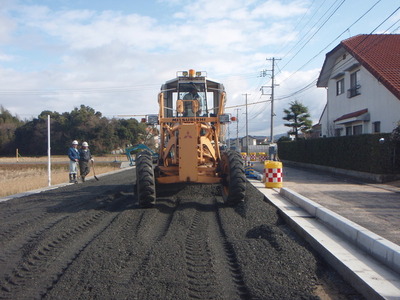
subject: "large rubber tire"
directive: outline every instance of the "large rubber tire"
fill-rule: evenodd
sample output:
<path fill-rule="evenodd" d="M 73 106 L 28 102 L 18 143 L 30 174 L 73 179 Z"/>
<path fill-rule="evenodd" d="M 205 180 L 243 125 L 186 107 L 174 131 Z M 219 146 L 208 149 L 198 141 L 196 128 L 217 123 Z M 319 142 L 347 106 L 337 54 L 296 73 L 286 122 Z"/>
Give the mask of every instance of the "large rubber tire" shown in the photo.
<path fill-rule="evenodd" d="M 136 189 L 138 201 L 140 206 L 145 207 L 151 207 L 155 205 L 156 199 L 156 191 L 154 171 L 152 161 L 152 157 L 150 152 L 145 150 L 139 153 L 136 157 Z"/>
<path fill-rule="evenodd" d="M 246 185 L 246 180 L 243 160 L 241 156 L 238 152 L 232 150 L 228 150 L 222 154 L 221 160 L 222 176 L 222 196 L 225 203 L 229 205 L 235 205 L 239 203 L 244 201 L 245 197 Z"/>

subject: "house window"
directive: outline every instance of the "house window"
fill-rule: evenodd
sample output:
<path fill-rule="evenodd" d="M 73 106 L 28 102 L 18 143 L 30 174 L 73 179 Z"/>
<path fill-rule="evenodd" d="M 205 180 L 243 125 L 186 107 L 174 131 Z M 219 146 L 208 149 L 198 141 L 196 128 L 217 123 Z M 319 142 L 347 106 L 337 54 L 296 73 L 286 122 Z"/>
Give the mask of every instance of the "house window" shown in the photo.
<path fill-rule="evenodd" d="M 335 131 L 335 135 L 336 137 L 341 136 L 341 134 L 342 128 L 336 128 Z"/>
<path fill-rule="evenodd" d="M 344 86 L 344 78 L 341 79 L 336 82 L 336 94 L 338 95 L 343 94 L 345 89 Z"/>
<path fill-rule="evenodd" d="M 381 127 L 380 129 L 381 122 L 379 121 L 375 121 L 377 122 L 373 122 L 373 133 L 380 133 L 381 131 Z"/>
<path fill-rule="evenodd" d="M 356 125 L 358 126 L 353 126 L 353 135 L 358 135 L 362 134 L 362 125 Z"/>
<path fill-rule="evenodd" d="M 346 128 L 346 136 L 348 136 L 352 135 L 352 128 L 353 127 L 349 126 L 347 127 Z"/>
<path fill-rule="evenodd" d="M 359 70 L 350 74 L 350 89 L 348 89 L 348 98 L 355 97 L 355 96 L 360 95 L 360 89 L 361 87 L 359 83 Z"/>

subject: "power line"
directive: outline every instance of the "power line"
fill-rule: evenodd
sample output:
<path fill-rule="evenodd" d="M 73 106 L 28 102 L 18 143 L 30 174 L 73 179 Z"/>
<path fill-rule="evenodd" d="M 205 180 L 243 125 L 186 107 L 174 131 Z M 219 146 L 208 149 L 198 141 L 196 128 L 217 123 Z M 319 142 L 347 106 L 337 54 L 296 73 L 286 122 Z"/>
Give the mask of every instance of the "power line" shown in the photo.
<path fill-rule="evenodd" d="M 298 35 L 301 36 L 299 40 L 296 43 L 286 54 L 282 56 L 282 60 L 283 59 L 292 52 L 292 50 L 296 48 L 306 37 L 311 31 L 319 21 L 320 19 L 303 35 L 301 35 L 311 21 L 318 12 L 323 5 L 325 4 L 326 0 L 324 0 L 320 5 L 315 11 L 314 13 L 300 31 Z M 324 16 L 328 10 L 329 11 L 330 7 L 325 13 Z M 281 52 L 283 50 L 281 50 L 277 52 Z M 294 28 L 293 32 L 295 30 Z M 286 45 L 285 46 L 286 48 Z"/>
<path fill-rule="evenodd" d="M 311 40 L 322 28 L 330 19 L 344 3 L 347 0 L 342 0 L 342 1 L 336 9 L 335 7 L 335 9 L 323 23 L 313 34 L 305 43 L 292 57 L 282 68 L 282 69 L 286 67 L 304 48 Z"/>
<path fill-rule="evenodd" d="M 387 17 L 367 35 L 353 47 L 354 50 L 359 48 L 375 31 L 389 19 L 399 10 L 400 10 L 400 5 L 399 7 L 392 12 L 391 12 L 389 16 Z M 384 39 L 388 37 L 388 35 L 386 34 L 382 34 L 379 39 L 377 39 L 373 45 L 368 44 L 364 44 L 363 48 L 359 49 L 358 53 L 362 54 L 366 54 L 369 50 L 370 51 L 378 44 Z M 336 63 L 328 70 L 326 71 L 330 72 L 336 67 L 340 68 L 341 67 L 347 62 L 340 61 Z M 391 28 L 392 26 L 388 27 Z"/>
<path fill-rule="evenodd" d="M 349 29 L 357 23 L 375 7 L 382 0 L 379 0 L 376 2 L 365 12 L 355 21 L 349 26 L 337 37 L 333 40 L 331 42 L 308 61 L 293 73 L 286 78 L 282 81 L 280 82 L 283 82 L 287 80 L 297 73 L 326 49 Z M 281 100 L 289 98 L 308 89 L 312 87 L 311 85 L 315 82 L 316 83 L 318 79 L 318 77 L 304 87 L 288 95 L 280 97 L 276 100 Z M 394 11 L 369 34 L 371 34 L 376 30 L 384 23 L 395 13 L 400 9 L 400 7 Z M 332 68 L 332 69 L 336 66 L 342 62 L 337 62 Z M 362 40 L 361 42 L 358 44 L 361 44 Z"/>
<path fill-rule="evenodd" d="M 299 26 L 302 21 L 308 13 L 313 5 L 315 1 L 316 0 L 313 0 L 309 7 L 308 7 L 306 11 L 302 16 L 297 23 L 293 28 L 292 31 L 295 32 Z M 286 42 L 278 52 L 279 53 L 283 51 L 289 43 L 290 42 Z M 307 23 L 303 26 L 303 29 L 307 26 L 310 21 L 311 21 L 312 17 L 311 17 Z M 313 15 L 317 14 L 316 13 L 322 5 L 321 5 Z M 324 0 L 323 4 L 324 2 L 327 0 Z M 290 51 L 287 53 L 288 54 Z M 299 34 L 300 36 L 300 33 Z"/>
<path fill-rule="evenodd" d="M 320 51 L 310 59 L 298 69 L 293 73 L 282 81 L 281 82 L 281 83 L 292 77 L 292 76 L 298 72 L 302 69 L 317 57 L 337 40 L 346 32 L 353 26 L 357 23 L 371 11 L 381 0 L 379 0 L 374 4 L 356 20 L 334 39 L 326 46 Z M 287 65 L 286 63 L 285 67 Z"/>

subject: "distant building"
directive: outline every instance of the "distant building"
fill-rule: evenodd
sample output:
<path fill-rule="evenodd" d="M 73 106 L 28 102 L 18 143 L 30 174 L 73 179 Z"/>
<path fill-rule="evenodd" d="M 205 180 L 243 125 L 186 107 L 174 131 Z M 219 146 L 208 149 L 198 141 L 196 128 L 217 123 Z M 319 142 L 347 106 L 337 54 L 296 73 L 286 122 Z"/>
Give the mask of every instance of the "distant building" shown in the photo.
<path fill-rule="evenodd" d="M 253 136 L 249 135 L 244 137 L 239 138 L 239 145 L 237 145 L 237 139 L 232 137 L 229 141 L 230 143 L 230 147 L 236 149 L 240 151 L 246 152 L 246 146 L 249 145 L 249 151 L 253 151 L 257 152 L 254 149 L 263 149 L 266 147 L 258 147 L 261 145 L 266 145 L 268 141 L 268 137 L 264 136 Z M 246 142 L 247 139 L 247 143 Z"/>
<path fill-rule="evenodd" d="M 321 136 L 337 136 L 354 135 L 368 133 L 392 132 L 400 118 L 400 34 L 375 34 L 373 35 L 358 35 L 343 41 L 327 54 L 317 82 L 317 86 L 327 88 L 327 102 L 320 119 L 321 130 Z"/>

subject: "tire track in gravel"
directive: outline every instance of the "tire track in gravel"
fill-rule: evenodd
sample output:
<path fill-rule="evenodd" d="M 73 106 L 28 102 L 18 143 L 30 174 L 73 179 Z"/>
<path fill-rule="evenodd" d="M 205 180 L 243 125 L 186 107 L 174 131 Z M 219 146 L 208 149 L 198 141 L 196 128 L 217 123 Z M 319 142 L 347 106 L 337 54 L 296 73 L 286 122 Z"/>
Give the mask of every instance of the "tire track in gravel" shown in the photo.
<path fill-rule="evenodd" d="M 165 205 L 162 213 L 158 210 L 154 209 L 150 210 L 146 210 L 147 214 L 143 214 L 137 228 L 136 237 L 144 241 L 144 248 L 146 248 L 144 256 L 138 268 L 132 275 L 130 279 L 131 281 L 135 281 L 135 280 L 143 270 L 145 270 L 149 263 L 150 257 L 156 244 L 162 240 L 166 235 L 168 231 L 170 226 L 176 210 L 180 203 L 180 199 L 178 197 L 175 201 L 171 201 L 166 205 Z"/>
<path fill-rule="evenodd" d="M 251 299 L 251 295 L 243 279 L 243 275 L 241 270 L 240 265 L 237 259 L 236 253 L 231 243 L 228 241 L 227 236 L 223 227 L 220 213 L 220 209 L 224 207 L 223 200 L 217 201 L 217 198 L 214 198 L 214 202 L 217 207 L 216 214 L 215 213 L 216 220 L 218 227 L 219 232 L 218 233 L 222 241 L 223 251 L 225 253 L 226 261 L 228 267 L 224 270 L 229 270 L 229 274 L 233 280 L 234 287 L 241 300 L 242 299 Z M 216 245 L 221 245 L 220 243 Z"/>
<path fill-rule="evenodd" d="M 25 245 L 24 254 L 22 259 L 15 268 L 1 279 L 0 284 L 0 297 L 5 298 L 36 298 L 43 297 L 48 290 L 52 288 L 63 274 L 91 242 L 93 242 L 102 232 L 106 230 L 115 219 L 119 213 L 112 212 L 112 207 L 122 201 L 126 201 L 126 197 L 123 196 L 113 200 L 115 201 L 110 207 L 110 211 L 98 210 L 84 211 L 75 215 L 74 218 L 65 218 L 61 217 L 62 222 L 57 222 L 50 228 L 45 229 L 33 239 L 30 243 Z"/>
<path fill-rule="evenodd" d="M 7 245 L 7 238 L 3 238 L 4 245 L 12 250 L 18 239 L 23 242 L 15 255 L 7 250 L 7 271 L 0 270 L 0 299 L 171 299 L 222 299 L 317 299 L 313 290 L 321 275 L 331 281 L 331 275 L 287 226 L 281 222 L 275 208 L 265 203 L 262 194 L 250 187 L 246 192 L 246 202 L 236 207 L 228 207 L 223 204 L 218 189 L 215 185 L 167 185 L 158 187 L 157 194 L 159 198 L 154 208 L 142 210 L 134 199 L 132 181 L 136 172 L 128 171 L 101 178 L 100 183 L 94 181 L 19 199 L 0 206 L 3 216 L 9 211 L 15 213 L 8 223 L 0 219 L 2 228 L 8 227 L 6 235 L 15 240 Z M 22 221 L 25 217 L 32 221 L 32 228 Z M 23 211 L 25 203 L 29 203 L 29 210 Z M 6 253 L 0 247 L 0 255 Z M 38 206 L 32 205 L 37 200 Z"/>
<path fill-rule="evenodd" d="M 51 199 L 51 194 L 44 194 L 42 200 L 37 201 L 38 205 L 30 209 L 25 207 L 22 203 L 26 202 L 26 199 L 21 199 L 17 206 L 23 206 L 18 211 L 13 209 L 13 219 L 1 226 L 3 230 L 0 234 L 0 276 L 8 271 L 8 262 L 16 260 L 21 249 L 25 247 L 34 248 L 34 243 L 44 232 L 49 230 L 56 225 L 70 216 L 60 214 L 60 212 L 75 211 L 92 208 L 97 209 L 103 205 L 100 197 L 93 196 L 88 198 L 85 203 L 78 199 L 64 199 L 64 201 L 45 202 L 43 199 Z M 118 197 L 118 194 L 102 196 L 106 201 L 109 197 L 113 198 Z M 91 198 L 98 201 L 90 201 Z M 26 215 L 26 211 L 29 211 L 29 215 Z M 49 207 L 49 203 L 54 205 Z M 33 201 L 28 199 L 29 203 Z"/>
<path fill-rule="evenodd" d="M 127 210 L 126 206 L 111 225 L 94 240 L 58 281 L 50 291 L 46 294 L 46 298 L 51 299 L 65 292 L 65 286 L 72 287 L 69 297 L 79 298 L 83 295 L 101 294 L 104 299 L 127 298 L 136 299 L 137 293 L 131 284 L 145 273 L 154 249 L 165 236 L 169 229 L 176 208 L 179 204 L 179 200 L 174 201 L 170 200 L 168 202 L 160 203 L 156 209 L 143 209 L 138 206 L 136 200 L 134 205 Z M 112 280 L 108 280 L 111 272 L 114 276 Z"/>
<path fill-rule="evenodd" d="M 33 226 L 42 228 L 47 220 L 42 220 L 45 218 L 49 218 L 51 213 L 58 213 L 61 211 L 77 211 L 83 209 L 81 199 L 72 198 L 71 196 L 66 198 L 62 197 L 60 198 L 63 200 L 54 201 L 51 199 L 53 190 L 48 193 L 42 194 L 42 199 L 34 201 L 30 200 L 30 196 L 20 199 L 17 205 L 21 208 L 17 209 L 7 209 L 7 205 L 3 206 L 0 206 L 0 210 L 3 214 L 0 218 L 4 223 L 2 226 L 2 232 L 0 232 L 0 246 L 3 241 L 8 242 L 14 237 L 22 233 L 25 235 L 28 230 L 32 231 L 39 230 Z M 86 205 L 90 202 L 91 198 L 89 196 L 86 200 Z M 49 207 L 49 199 L 54 204 L 53 207 Z M 29 215 L 26 215 L 26 211 L 29 211 Z M 53 223 L 52 219 L 47 222 Z M 95 199 L 96 195 L 91 197 Z M 33 204 L 29 205 L 28 206 L 28 202 Z"/>
<path fill-rule="evenodd" d="M 189 297 L 193 299 L 251 299 L 250 294 L 243 280 L 241 270 L 236 258 L 235 252 L 232 246 L 228 241 L 225 234 L 219 212 L 220 207 L 216 200 L 211 197 L 207 200 L 207 209 L 200 210 L 199 204 L 195 213 L 185 241 L 185 255 L 187 270 Z"/>
<path fill-rule="evenodd" d="M 24 226 L 16 226 L 12 232 L 12 236 L 8 231 L 8 235 L 4 235 L 3 238 L 5 237 L 4 241 L 0 242 L 1 253 L 0 256 L 0 276 L 9 272 L 10 270 L 10 266 L 9 262 L 12 262 L 16 260 L 20 260 L 25 248 L 27 244 L 31 245 L 28 247 L 34 247 L 32 243 L 38 239 L 45 232 L 49 230 L 56 225 L 61 222 L 65 220 L 69 216 L 57 216 L 59 217 L 50 220 L 46 220 L 46 222 L 40 222 L 38 227 L 35 223 L 34 229 L 31 234 L 21 234 L 24 230 L 25 227 L 32 226 L 30 222 L 24 222 L 22 223 Z"/>
<path fill-rule="evenodd" d="M 202 217 L 200 212 L 197 210 L 195 214 L 187 236 L 185 242 L 185 256 L 187 268 L 188 286 L 188 293 L 190 298 L 199 299 L 216 299 L 221 298 L 217 291 L 215 272 L 213 269 L 211 249 L 207 238 L 209 233 L 207 233 L 208 227 L 207 221 Z"/>
<path fill-rule="evenodd" d="M 0 246 L 4 246 L 4 242 L 10 243 L 9 242 L 10 240 L 14 238 L 26 228 L 31 227 L 33 223 L 41 222 L 39 221 L 46 216 L 46 212 L 42 212 L 41 214 L 33 216 L 33 217 L 28 219 L 26 218 L 21 219 L 17 218 L 15 222 L 11 223 L 7 223 L 2 229 L 2 232 L 0 232 Z"/>

